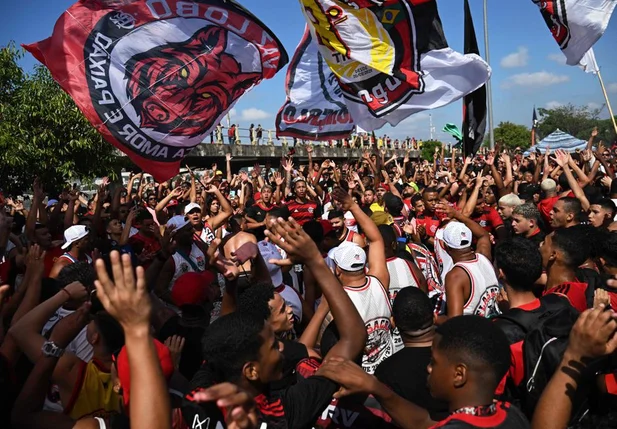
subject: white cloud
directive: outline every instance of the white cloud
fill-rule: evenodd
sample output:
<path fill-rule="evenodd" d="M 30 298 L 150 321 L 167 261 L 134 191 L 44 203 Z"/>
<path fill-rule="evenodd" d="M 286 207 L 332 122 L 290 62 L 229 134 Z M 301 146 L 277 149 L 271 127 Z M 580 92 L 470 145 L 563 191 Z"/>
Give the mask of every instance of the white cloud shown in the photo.
<path fill-rule="evenodd" d="M 251 108 L 242 110 L 241 115 L 241 119 L 244 121 L 254 121 L 267 119 L 271 117 L 271 114 L 263 110 L 255 108 Z"/>
<path fill-rule="evenodd" d="M 546 108 L 549 109 L 554 109 L 563 106 L 564 104 L 560 102 L 556 101 L 551 101 L 547 103 L 546 104 Z"/>
<path fill-rule="evenodd" d="M 587 106 L 590 110 L 594 110 L 599 109 L 603 106 L 601 104 L 593 102 L 589 102 L 588 104 L 587 102 Z"/>
<path fill-rule="evenodd" d="M 529 55 L 527 47 L 519 47 L 517 52 L 508 55 L 502 58 L 500 65 L 504 68 L 514 68 L 523 67 L 527 65 L 529 59 Z"/>
<path fill-rule="evenodd" d="M 564 65 L 566 64 L 566 58 L 564 54 L 560 53 L 554 53 L 556 54 L 552 54 L 548 55 L 548 59 L 559 64 Z"/>
<path fill-rule="evenodd" d="M 569 76 L 555 74 L 544 71 L 539 72 L 529 73 L 522 73 L 510 76 L 503 82 L 502 87 L 506 89 L 516 87 L 539 88 L 566 82 L 570 80 Z"/>
<path fill-rule="evenodd" d="M 617 93 L 617 82 L 613 83 L 611 83 L 606 86 L 607 91 L 613 93 Z"/>
<path fill-rule="evenodd" d="M 233 108 L 229 110 L 228 115 L 233 118 L 234 117 L 237 115 L 237 110 L 234 108 Z"/>

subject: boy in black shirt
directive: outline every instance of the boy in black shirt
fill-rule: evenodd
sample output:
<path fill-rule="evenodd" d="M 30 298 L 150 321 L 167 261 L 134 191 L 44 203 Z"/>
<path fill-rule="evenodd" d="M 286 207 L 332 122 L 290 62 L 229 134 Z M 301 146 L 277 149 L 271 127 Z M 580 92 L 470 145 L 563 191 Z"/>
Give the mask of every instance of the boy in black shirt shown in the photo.
<path fill-rule="evenodd" d="M 396 297 L 392 308 L 393 326 L 398 327 L 403 342 L 404 348 L 380 364 L 375 373 L 376 377 L 400 396 L 426 409 L 435 421 L 444 420 L 448 415 L 448 407 L 446 403 L 434 399 L 429 392 L 426 382 L 428 374 L 427 369 L 431 356 L 431 347 L 435 333 L 433 307 L 427 295 L 419 289 L 414 287 L 408 287 L 400 290 Z"/>
<path fill-rule="evenodd" d="M 434 428 L 463 429 L 481 428 L 486 429 L 529 429 L 529 423 L 521 412 L 509 403 L 494 401 L 494 391 L 510 366 L 510 355 L 507 338 L 490 320 L 477 316 L 458 316 L 450 319 L 442 325 L 437 327 L 431 350 L 431 361 L 428 367 L 428 386 L 433 397 L 447 402 L 450 414 L 446 419 L 434 425 L 427 412 L 397 395 L 373 376 L 364 373 L 359 366 L 351 362 L 336 358 L 326 359 L 320 370 L 320 374 L 341 383 L 341 389 L 335 394 L 335 398 L 361 393 L 372 394 L 380 403 L 383 408 L 402 429 Z"/>
<path fill-rule="evenodd" d="M 232 382 L 255 397 L 261 421 L 269 428 L 310 428 L 329 403 L 339 386 L 318 372 L 315 376 L 302 380 L 282 391 L 272 392 L 271 385 L 282 377 L 283 362 L 280 342 L 276 339 L 272 327 L 262 319 L 237 313 L 233 313 L 219 319 L 207 328 L 203 339 L 204 364 L 193 380 L 192 387 L 197 390 L 222 382 Z M 312 240 L 294 220 L 287 222 L 280 219 L 267 232 L 268 239 L 285 250 L 293 262 L 305 264 L 317 280 L 328 303 L 336 324 L 342 334 L 340 340 L 328 354 L 353 360 L 362 352 L 366 341 L 366 330 L 361 318 L 350 299 L 330 270 Z M 192 425 L 194 421 L 205 422 L 209 417 L 213 427 L 217 426 L 212 421 L 221 418 L 212 411 L 212 403 L 205 407 L 192 402 L 190 394 L 182 407 L 186 423 Z"/>

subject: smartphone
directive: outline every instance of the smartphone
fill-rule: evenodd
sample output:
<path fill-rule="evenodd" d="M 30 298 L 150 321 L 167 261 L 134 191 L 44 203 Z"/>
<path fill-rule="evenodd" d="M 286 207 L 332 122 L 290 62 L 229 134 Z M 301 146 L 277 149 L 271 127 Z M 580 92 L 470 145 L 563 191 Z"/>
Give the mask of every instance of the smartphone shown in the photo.
<path fill-rule="evenodd" d="M 233 190 L 229 192 L 229 196 L 230 198 L 234 198 L 236 196 L 236 192 L 237 191 Z"/>

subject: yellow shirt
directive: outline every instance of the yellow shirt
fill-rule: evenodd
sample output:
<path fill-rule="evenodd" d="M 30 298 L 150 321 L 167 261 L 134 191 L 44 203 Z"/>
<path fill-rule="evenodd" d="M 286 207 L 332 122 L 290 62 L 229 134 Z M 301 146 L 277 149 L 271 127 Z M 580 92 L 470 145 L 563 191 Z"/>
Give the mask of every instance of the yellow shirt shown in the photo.
<path fill-rule="evenodd" d="M 381 211 L 381 212 L 385 211 L 384 208 L 385 207 L 380 205 L 376 202 L 371 204 L 370 209 L 372 212 L 376 212 Z"/>
<path fill-rule="evenodd" d="M 113 389 L 113 385 L 110 371 L 103 367 L 101 363 L 93 359 L 89 363 L 81 362 L 80 372 L 69 402 L 65 408 L 64 413 L 76 420 L 85 417 L 104 417 L 120 412 L 120 400 L 119 396 Z"/>

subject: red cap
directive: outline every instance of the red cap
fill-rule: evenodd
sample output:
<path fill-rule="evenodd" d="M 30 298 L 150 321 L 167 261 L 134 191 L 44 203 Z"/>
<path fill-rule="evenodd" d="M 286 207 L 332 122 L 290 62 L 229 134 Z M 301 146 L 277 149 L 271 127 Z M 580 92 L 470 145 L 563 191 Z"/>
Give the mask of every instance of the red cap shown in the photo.
<path fill-rule="evenodd" d="M 128 354 L 126 350 L 126 345 L 121 350 L 116 361 L 116 366 L 119 379 L 121 383 L 123 394 L 123 402 L 125 406 L 128 406 L 130 397 L 130 369 L 129 365 Z M 156 339 L 153 339 L 159 362 L 161 365 L 163 375 L 168 382 L 174 371 L 174 366 L 171 353 L 167 347 Z"/>
<path fill-rule="evenodd" d="M 320 219 L 319 221 L 323 229 L 323 232 L 324 236 L 325 236 L 330 233 L 333 229 L 332 223 L 328 220 Z"/>
<path fill-rule="evenodd" d="M 213 273 L 209 271 L 199 273 L 195 272 L 188 272 L 180 276 L 174 283 L 171 293 L 171 298 L 174 304 L 179 307 L 186 305 L 199 305 L 208 299 L 207 293 L 215 277 Z"/>
<path fill-rule="evenodd" d="M 380 183 L 378 187 L 379 188 L 377 189 L 382 188 L 388 192 L 390 191 L 390 189 L 389 185 L 382 183 Z"/>
<path fill-rule="evenodd" d="M 254 200 L 257 201 L 261 199 L 261 192 L 256 192 L 254 195 Z"/>
<path fill-rule="evenodd" d="M 166 207 L 173 207 L 178 205 L 179 204 L 177 199 L 171 199 L 168 203 Z"/>

